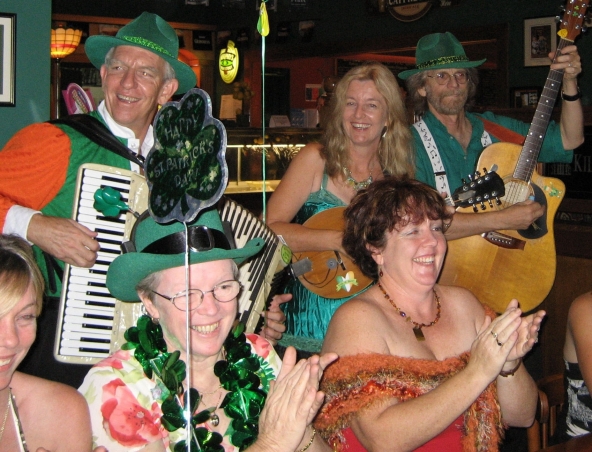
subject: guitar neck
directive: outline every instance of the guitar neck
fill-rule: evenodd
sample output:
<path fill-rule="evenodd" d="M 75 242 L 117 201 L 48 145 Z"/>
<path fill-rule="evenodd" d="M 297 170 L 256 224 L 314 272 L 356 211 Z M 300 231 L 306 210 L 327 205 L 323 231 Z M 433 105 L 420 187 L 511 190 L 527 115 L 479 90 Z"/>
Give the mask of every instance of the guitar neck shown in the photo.
<path fill-rule="evenodd" d="M 553 110 L 562 81 L 564 71 L 562 70 L 550 70 L 549 74 L 537 105 L 535 113 L 516 166 L 513 177 L 520 180 L 529 182 L 538 162 L 538 157 L 551 117 Z M 566 46 L 573 43 L 565 39 L 560 39 L 553 62 L 560 54 L 560 50 Z"/>

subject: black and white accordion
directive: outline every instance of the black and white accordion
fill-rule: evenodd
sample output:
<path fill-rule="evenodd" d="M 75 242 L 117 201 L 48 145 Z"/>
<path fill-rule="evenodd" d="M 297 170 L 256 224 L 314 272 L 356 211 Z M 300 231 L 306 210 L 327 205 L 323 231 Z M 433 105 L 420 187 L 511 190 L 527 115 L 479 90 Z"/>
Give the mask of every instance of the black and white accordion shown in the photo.
<path fill-rule="evenodd" d="M 76 364 L 93 364 L 113 353 L 125 342 L 124 331 L 134 325 L 143 311 L 142 304 L 123 302 L 112 297 L 106 286 L 106 277 L 109 264 L 121 253 L 121 244 L 129 239 L 136 218 L 131 212 L 122 213 L 118 218 L 107 217 L 94 209 L 94 194 L 99 188 L 111 187 L 119 191 L 122 199 L 134 212 L 144 212 L 147 208 L 149 190 L 144 177 L 134 172 L 104 165 L 84 164 L 79 170 L 72 218 L 92 230 L 98 232 L 97 240 L 100 245 L 97 261 L 91 268 L 80 268 L 66 264 L 64 274 L 54 352 L 57 361 Z M 223 197 L 217 205 L 222 221 L 228 224 L 236 246 L 241 248 L 250 239 L 261 236 L 265 241 L 264 250 L 241 265 L 239 279 L 243 287 L 239 300 L 239 318 L 246 326 L 247 333 L 255 331 L 267 304 L 283 284 L 291 258 L 291 252 L 267 226 L 248 210 L 229 198 Z"/>

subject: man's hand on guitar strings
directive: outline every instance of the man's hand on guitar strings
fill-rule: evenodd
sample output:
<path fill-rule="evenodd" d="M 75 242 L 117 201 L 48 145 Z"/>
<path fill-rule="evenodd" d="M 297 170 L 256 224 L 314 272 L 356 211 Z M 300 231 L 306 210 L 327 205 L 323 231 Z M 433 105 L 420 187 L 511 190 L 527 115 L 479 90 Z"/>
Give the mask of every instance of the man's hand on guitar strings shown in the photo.
<path fill-rule="evenodd" d="M 286 321 L 286 317 L 280 307 L 280 305 L 289 301 L 293 298 L 291 294 L 279 294 L 274 296 L 270 305 L 269 310 L 261 313 L 261 314 L 265 319 L 265 323 L 261 330 L 260 335 L 267 339 L 273 346 L 282 338 L 283 334 L 286 330 L 285 321 Z"/>

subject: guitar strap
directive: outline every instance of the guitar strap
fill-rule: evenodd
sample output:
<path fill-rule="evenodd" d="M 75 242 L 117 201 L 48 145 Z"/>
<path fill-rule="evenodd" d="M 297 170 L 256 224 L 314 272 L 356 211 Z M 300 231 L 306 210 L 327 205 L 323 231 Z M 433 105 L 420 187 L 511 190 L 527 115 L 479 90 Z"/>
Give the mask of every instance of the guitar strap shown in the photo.
<path fill-rule="evenodd" d="M 449 186 L 445 168 L 443 164 L 435 141 L 423 118 L 413 124 L 417 131 L 422 141 L 425 150 L 430 158 L 435 179 L 437 191 L 446 193 L 449 197 L 451 192 Z M 492 144 L 491 135 L 503 142 L 508 142 L 521 145 L 524 143 L 525 137 L 520 134 L 500 125 L 479 116 L 478 118 L 484 123 L 484 131 L 481 140 L 483 148 Z"/>
<path fill-rule="evenodd" d="M 94 117 L 87 114 L 75 114 L 48 121 L 50 124 L 63 124 L 71 127 L 102 147 L 111 151 L 135 163 L 142 169 L 144 165 L 144 157 L 134 153 L 117 139 L 112 133 L 101 121 Z"/>

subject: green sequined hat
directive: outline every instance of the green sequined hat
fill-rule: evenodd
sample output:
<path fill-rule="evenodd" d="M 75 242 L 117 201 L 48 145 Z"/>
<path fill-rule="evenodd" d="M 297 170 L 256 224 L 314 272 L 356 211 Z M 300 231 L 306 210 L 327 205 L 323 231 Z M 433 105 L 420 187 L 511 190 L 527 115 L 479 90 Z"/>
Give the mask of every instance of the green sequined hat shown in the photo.
<path fill-rule="evenodd" d="M 398 74 L 399 78 L 405 80 L 409 77 L 417 73 L 427 70 L 433 70 L 451 68 L 470 68 L 479 66 L 487 60 L 470 61 L 466 54 L 462 45 L 455 36 L 448 32 L 445 33 L 436 33 L 424 36 L 418 42 L 416 50 L 416 68 L 404 71 Z"/>
<path fill-rule="evenodd" d="M 174 69 L 179 85 L 176 94 L 184 93 L 196 86 L 196 76 L 192 69 L 186 64 L 177 59 L 179 41 L 175 30 L 163 19 L 155 14 L 144 12 L 141 15 L 120 29 L 115 36 L 101 35 L 90 36 L 85 43 L 85 51 L 92 64 L 99 69 L 104 64 L 106 55 L 111 48 L 116 46 L 125 45 L 140 47 L 152 52 L 166 60 Z"/>
<path fill-rule="evenodd" d="M 232 258 L 238 265 L 264 248 L 265 242 L 260 238 L 252 238 L 241 248 L 233 248 L 225 234 L 217 208 L 211 208 L 201 212 L 197 219 L 191 224 L 187 225 L 187 240 L 184 224 L 176 221 L 165 225 L 157 223 L 151 216 L 139 219 L 133 230 L 131 241 L 123 245 L 126 251 L 115 259 L 109 266 L 106 283 L 111 294 L 120 301 L 140 301 L 135 287 L 141 280 L 153 273 L 172 268 L 184 266 L 186 241 L 189 247 L 189 264 L 201 263 Z"/>

